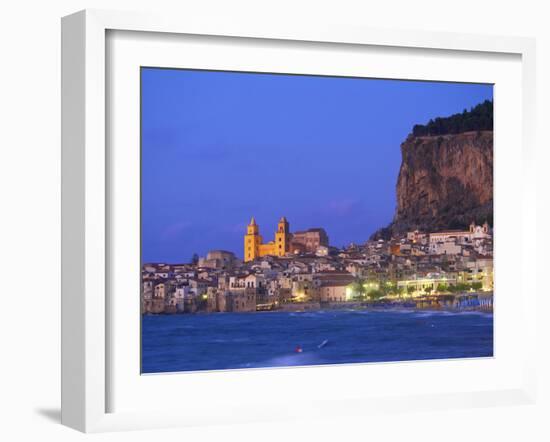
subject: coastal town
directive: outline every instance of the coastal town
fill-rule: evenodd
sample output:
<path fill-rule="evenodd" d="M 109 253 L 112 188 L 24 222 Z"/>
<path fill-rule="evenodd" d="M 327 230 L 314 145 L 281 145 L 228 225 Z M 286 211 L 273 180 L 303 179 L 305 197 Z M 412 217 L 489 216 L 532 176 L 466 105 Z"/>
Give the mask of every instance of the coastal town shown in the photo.
<path fill-rule="evenodd" d="M 493 232 L 487 221 L 480 225 L 472 222 L 468 229 L 427 232 L 416 230 L 394 235 L 389 239 L 374 239 L 340 248 L 330 246 L 329 237 L 323 228 L 313 228 L 303 231 L 291 232 L 288 220 L 282 216 L 271 241 L 264 242 L 257 221 L 252 217 L 244 233 L 242 261 L 233 251 L 212 250 L 203 257 L 195 256 L 190 263 L 144 263 L 141 270 L 141 306 L 143 314 L 159 314 L 276 311 L 301 311 L 331 308 L 403 307 L 430 309 L 459 309 L 493 311 Z"/>

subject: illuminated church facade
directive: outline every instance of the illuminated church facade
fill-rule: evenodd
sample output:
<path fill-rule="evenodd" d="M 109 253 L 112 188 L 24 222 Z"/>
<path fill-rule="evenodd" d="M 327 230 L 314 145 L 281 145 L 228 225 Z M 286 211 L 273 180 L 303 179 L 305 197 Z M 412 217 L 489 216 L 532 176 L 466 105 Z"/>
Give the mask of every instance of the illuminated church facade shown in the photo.
<path fill-rule="evenodd" d="M 329 243 L 328 237 L 324 229 L 316 228 L 305 231 L 290 233 L 289 223 L 284 216 L 279 220 L 274 240 L 263 244 L 263 239 L 260 233 L 258 225 L 253 217 L 247 227 L 247 231 L 244 237 L 244 262 L 251 261 L 259 257 L 268 255 L 273 256 L 284 256 L 288 253 L 315 253 L 320 246 L 328 247 Z"/>

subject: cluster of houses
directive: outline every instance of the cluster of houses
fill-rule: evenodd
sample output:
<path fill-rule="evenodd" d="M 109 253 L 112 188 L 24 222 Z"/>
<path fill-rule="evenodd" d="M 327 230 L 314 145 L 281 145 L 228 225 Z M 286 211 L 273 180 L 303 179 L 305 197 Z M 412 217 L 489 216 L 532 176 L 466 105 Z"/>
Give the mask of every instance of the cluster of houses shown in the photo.
<path fill-rule="evenodd" d="M 288 253 L 283 256 L 264 255 L 244 263 L 231 252 L 222 250 L 212 251 L 196 262 L 179 264 L 151 263 L 142 265 L 142 313 L 249 312 L 263 310 L 304 309 L 374 299 L 387 301 L 442 296 L 459 291 L 491 293 L 493 289 L 493 258 L 492 233 L 487 223 L 480 227 L 472 223 L 468 231 L 450 231 L 429 233 L 414 231 L 388 241 L 384 240 L 369 241 L 361 245 L 352 244 L 342 249 L 324 246 L 315 252 Z"/>

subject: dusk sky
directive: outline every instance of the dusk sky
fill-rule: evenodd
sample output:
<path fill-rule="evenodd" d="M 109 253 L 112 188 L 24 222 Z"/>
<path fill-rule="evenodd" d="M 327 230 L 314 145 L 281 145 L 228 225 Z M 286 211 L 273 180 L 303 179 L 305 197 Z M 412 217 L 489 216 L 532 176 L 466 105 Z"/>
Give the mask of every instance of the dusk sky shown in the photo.
<path fill-rule="evenodd" d="M 486 85 L 224 72 L 142 68 L 142 262 L 189 262 L 194 252 L 203 257 L 209 250 L 219 249 L 230 250 L 242 258 L 244 233 L 250 218 L 255 217 L 265 242 L 272 240 L 277 222 L 283 214 L 289 220 L 291 232 L 321 226 L 327 231 L 331 245 L 340 246 L 353 242 L 362 243 L 376 230 L 387 225 L 393 218 L 396 200 L 395 189 L 401 159 L 400 145 L 415 124 L 424 124 L 431 118 L 453 114 L 493 97 L 493 86 Z"/>

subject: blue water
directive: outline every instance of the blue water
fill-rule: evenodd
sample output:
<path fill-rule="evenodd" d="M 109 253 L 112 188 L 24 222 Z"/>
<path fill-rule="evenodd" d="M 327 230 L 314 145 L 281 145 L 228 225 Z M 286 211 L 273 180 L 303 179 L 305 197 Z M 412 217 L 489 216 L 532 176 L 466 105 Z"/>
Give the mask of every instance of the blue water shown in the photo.
<path fill-rule="evenodd" d="M 323 311 L 296 313 L 278 312 L 246 313 L 226 313 L 187 315 L 142 316 L 142 372 L 147 373 L 308 365 L 454 358 L 475 357 L 489 357 L 493 355 L 493 315 L 479 312 L 383 311 Z M 295 353 L 296 346 L 301 346 L 303 353 Z M 325 339 L 329 342 L 321 348 L 317 348 Z"/>

